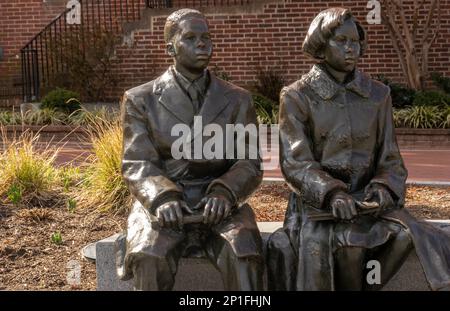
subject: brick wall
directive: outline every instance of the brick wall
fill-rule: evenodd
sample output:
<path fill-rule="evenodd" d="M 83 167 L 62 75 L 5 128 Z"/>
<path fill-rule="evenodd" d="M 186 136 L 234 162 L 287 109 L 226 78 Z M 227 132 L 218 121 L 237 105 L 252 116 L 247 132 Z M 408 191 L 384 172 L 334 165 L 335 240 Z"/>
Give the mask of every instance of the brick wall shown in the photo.
<path fill-rule="evenodd" d="M 46 26 L 49 22 L 63 11 L 67 1 L 61 0 L 16 0 L 12 1 L 4 0 L 0 0 L 0 47 L 3 48 L 4 54 L 3 59 L 0 63 L 0 83 L 7 81 L 13 78 L 20 78 L 20 61 L 18 57 L 20 56 L 20 50 L 26 43 Z"/>
<path fill-rule="evenodd" d="M 366 7 L 367 0 L 338 1 L 282 0 L 275 1 L 259 0 L 257 4 L 248 7 L 220 8 L 203 9 L 208 17 L 215 47 L 214 57 L 211 66 L 217 66 L 228 74 L 234 83 L 241 85 L 252 85 L 257 68 L 273 68 L 281 72 L 288 82 L 292 82 L 308 71 L 312 63 L 301 52 L 301 44 L 311 21 L 318 12 L 329 7 L 342 6 L 350 8 L 366 29 L 369 39 L 367 52 L 360 64 L 360 68 L 373 75 L 382 74 L 398 82 L 404 81 L 399 62 L 388 35 L 383 25 L 367 25 L 366 16 L 369 11 Z M 145 13 L 141 22 L 131 26 L 126 38 L 126 44 L 117 47 L 117 58 L 113 69 L 119 76 L 119 86 L 111 93 L 117 97 L 126 89 L 152 79 L 163 72 L 172 62 L 165 52 L 165 44 L 163 40 L 163 28 L 165 19 L 171 10 L 155 10 Z M 0 72 L 9 75 L 14 74 L 13 57 L 25 43 L 56 15 L 62 9 L 61 1 L 50 4 L 35 0 L 20 0 L 10 4 L 0 4 L 0 14 L 6 14 L 9 19 L 0 18 L 0 44 L 5 50 L 5 60 L 0 63 Z M 442 0 L 442 29 L 430 51 L 430 71 L 435 71 L 450 75 L 450 0 Z"/>
<path fill-rule="evenodd" d="M 230 76 L 233 82 L 242 85 L 253 84 L 256 68 L 274 68 L 283 74 L 288 82 L 292 82 L 308 71 L 313 62 L 305 57 L 301 51 L 301 46 L 310 23 L 317 13 L 329 7 L 338 6 L 349 7 L 366 29 L 369 40 L 367 54 L 360 60 L 360 68 L 373 75 L 382 74 L 398 82 L 403 82 L 401 66 L 384 25 L 368 25 L 366 18 L 369 11 L 366 0 L 339 1 L 281 0 L 265 4 L 262 9 L 256 8 L 253 12 L 240 13 L 235 10 L 206 10 L 209 21 L 215 47 L 214 57 L 211 66 L 216 65 Z M 122 90 L 134 85 L 145 82 L 163 72 L 172 61 L 165 55 L 163 36 L 163 27 L 166 15 L 152 17 L 151 27 L 146 30 L 139 30 L 134 33 L 134 44 L 131 48 L 123 46 L 117 50 L 120 60 L 117 70 L 125 74 L 118 89 Z M 444 0 L 442 4 L 442 29 L 430 51 L 430 71 L 435 71 L 450 75 L 450 0 Z"/>

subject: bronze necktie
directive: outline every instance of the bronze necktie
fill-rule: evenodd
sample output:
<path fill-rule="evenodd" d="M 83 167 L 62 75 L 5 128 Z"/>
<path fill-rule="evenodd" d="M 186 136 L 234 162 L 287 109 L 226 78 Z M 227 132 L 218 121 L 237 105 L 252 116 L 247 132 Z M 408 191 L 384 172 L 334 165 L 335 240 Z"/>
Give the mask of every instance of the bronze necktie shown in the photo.
<path fill-rule="evenodd" d="M 189 97 L 190 95 L 193 106 L 194 112 L 196 114 L 200 111 L 203 99 L 202 93 L 201 92 L 195 82 L 193 83 L 192 83 L 188 89 Z"/>

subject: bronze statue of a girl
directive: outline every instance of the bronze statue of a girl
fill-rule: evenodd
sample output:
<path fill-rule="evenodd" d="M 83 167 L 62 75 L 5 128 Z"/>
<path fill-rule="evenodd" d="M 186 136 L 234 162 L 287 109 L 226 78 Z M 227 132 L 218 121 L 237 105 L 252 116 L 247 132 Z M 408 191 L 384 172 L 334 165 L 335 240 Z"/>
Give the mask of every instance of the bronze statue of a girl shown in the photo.
<path fill-rule="evenodd" d="M 379 289 L 395 274 L 414 246 L 431 287 L 436 290 L 450 286 L 450 236 L 428 224 L 416 220 L 404 209 L 406 170 L 395 138 L 390 91 L 388 87 L 358 70 L 356 66 L 366 47 L 366 32 L 347 8 L 332 8 L 319 13 L 313 20 L 303 44 L 303 52 L 317 61 L 310 71 L 299 80 L 282 90 L 280 102 L 280 162 L 283 175 L 292 190 L 283 227 L 271 236 L 268 248 L 269 289 L 288 290 L 350 290 Z M 371 260 L 377 260 L 381 267 L 380 280 L 373 285 L 366 282 L 366 264 Z"/>

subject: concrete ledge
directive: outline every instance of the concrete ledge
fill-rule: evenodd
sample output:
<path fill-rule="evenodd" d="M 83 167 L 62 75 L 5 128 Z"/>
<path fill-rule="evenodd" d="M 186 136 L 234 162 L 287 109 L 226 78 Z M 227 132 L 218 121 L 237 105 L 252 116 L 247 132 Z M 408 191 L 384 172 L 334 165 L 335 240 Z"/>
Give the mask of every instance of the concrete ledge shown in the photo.
<path fill-rule="evenodd" d="M 64 143 L 69 141 L 78 143 L 82 144 L 88 142 L 89 142 L 88 135 L 85 129 L 79 126 L 53 125 L 9 125 L 5 127 L 6 135 L 8 139 L 12 140 L 21 136 L 25 132 L 35 135 L 39 134 L 38 142 L 43 142 Z"/>
<path fill-rule="evenodd" d="M 118 280 L 115 271 L 115 265 L 114 244 L 118 236 L 118 233 L 108 238 L 89 245 L 83 249 L 83 253 L 87 258 L 96 259 L 97 279 L 97 290 L 102 291 L 127 291 L 133 289 L 132 281 L 125 282 Z M 183 258 L 180 262 L 175 285 L 174 290 L 198 291 L 207 290 L 211 290 L 216 291 L 223 290 L 223 284 L 219 272 L 211 265 L 207 259 L 189 259 Z M 413 250 L 405 263 L 398 272 L 383 289 L 386 291 L 422 291 L 429 290 L 425 277 L 417 257 Z M 282 222 L 263 222 L 258 224 L 264 243 L 272 232 L 282 226 Z M 450 221 L 437 220 L 430 222 L 450 232 Z"/>
<path fill-rule="evenodd" d="M 213 291 L 219 291 L 223 289 L 219 272 L 205 259 L 183 258 L 179 264 L 174 290 L 180 291 L 188 289 L 194 291 L 199 291 L 207 289 Z M 117 278 L 115 267 L 115 259 L 114 248 L 115 242 L 119 234 L 117 234 L 96 243 L 95 248 L 96 256 L 97 286 L 97 290 L 102 291 L 129 291 L 133 290 L 133 284 L 132 280 L 128 281 L 122 281 Z"/>
<path fill-rule="evenodd" d="M 420 147 L 432 149 L 441 149 L 450 147 L 450 129 L 423 129 L 401 128 L 396 128 L 395 133 L 396 131 L 397 141 L 401 149 L 402 148 L 408 148 L 410 147 L 416 149 Z"/>

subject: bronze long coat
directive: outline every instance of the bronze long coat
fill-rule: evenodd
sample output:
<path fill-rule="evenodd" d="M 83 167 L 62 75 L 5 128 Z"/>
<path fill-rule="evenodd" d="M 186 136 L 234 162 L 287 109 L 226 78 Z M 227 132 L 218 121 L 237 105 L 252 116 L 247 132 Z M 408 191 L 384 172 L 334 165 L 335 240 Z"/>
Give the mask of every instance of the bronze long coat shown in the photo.
<path fill-rule="evenodd" d="M 129 259 L 133 256 L 145 253 L 155 256 L 163 256 L 169 244 L 175 242 L 168 239 L 159 239 L 160 233 L 150 224 L 157 219 L 148 211 L 157 207 L 160 202 L 169 196 L 177 195 L 183 198 L 192 208 L 215 184 L 225 187 L 233 197 L 233 205 L 237 207 L 258 187 L 262 179 L 261 160 L 258 153 L 257 159 L 217 159 L 174 159 L 171 152 L 172 143 L 180 136 L 172 136 L 171 131 L 176 124 L 185 124 L 193 127 L 194 112 L 189 98 L 174 79 L 173 73 L 170 69 L 155 80 L 125 92 L 123 122 L 124 133 L 122 173 L 131 193 L 136 200 L 128 219 L 126 254 L 120 254 L 118 272 L 124 278 L 130 277 L 131 268 Z M 257 126 L 256 116 L 251 97 L 248 92 L 210 74 L 210 82 L 205 99 L 199 114 L 202 118 L 203 126 L 212 123 L 218 124 L 225 131 L 226 124 L 253 124 Z M 232 223 L 225 221 L 217 227 L 218 233 L 229 242 L 238 257 L 245 256 L 261 256 L 261 243 L 253 212 L 248 208 Z M 236 139 L 225 140 L 224 155 L 228 148 L 236 148 Z M 207 141 L 209 137 L 203 137 L 203 144 Z"/>
<path fill-rule="evenodd" d="M 343 86 L 336 83 L 320 65 L 316 65 L 298 81 L 282 90 L 280 106 L 280 164 L 284 177 L 293 190 L 286 215 L 284 228 L 271 237 L 270 247 L 285 253 L 284 267 L 280 267 L 287 275 L 287 283 L 299 290 L 307 288 L 333 289 L 333 263 L 332 254 L 337 240 L 348 246 L 372 248 L 382 245 L 395 233 L 392 221 L 407 226 L 412 224 L 411 217 L 405 216 L 406 211 L 398 211 L 404 204 L 407 173 L 396 140 L 393 123 L 390 91 L 388 87 L 357 70 L 352 81 Z M 397 209 L 374 224 L 361 217 L 362 223 L 358 225 L 340 223 L 309 221 L 307 215 L 309 211 L 327 209 L 327 194 L 340 188 L 362 201 L 365 188 L 377 182 L 388 188 L 396 204 Z M 450 250 L 444 233 L 441 237 L 441 242 L 445 241 L 448 245 L 442 250 L 438 238 L 429 236 L 430 240 L 413 238 L 416 249 L 431 285 L 436 289 L 449 284 Z M 269 265 L 280 260 L 280 258 L 269 258 Z M 434 257 L 427 254 L 434 247 Z M 289 242 L 283 240 L 284 233 L 288 236 Z"/>

